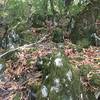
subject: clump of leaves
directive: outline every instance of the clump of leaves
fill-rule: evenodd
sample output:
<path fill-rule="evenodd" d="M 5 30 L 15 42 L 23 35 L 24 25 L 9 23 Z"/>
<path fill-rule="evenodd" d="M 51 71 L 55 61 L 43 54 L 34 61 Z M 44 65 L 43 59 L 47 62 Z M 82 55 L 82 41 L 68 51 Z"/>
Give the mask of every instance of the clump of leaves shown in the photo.
<path fill-rule="evenodd" d="M 81 65 L 80 68 L 80 75 L 83 76 L 87 76 L 87 75 L 91 70 L 92 69 L 90 65 Z"/>
<path fill-rule="evenodd" d="M 44 100 L 48 98 L 51 100 L 53 99 L 56 100 L 64 100 L 62 99 L 66 100 L 66 99 L 70 100 L 70 98 L 74 98 L 76 100 L 78 99 L 81 91 L 80 77 L 78 72 L 77 69 L 73 68 L 71 64 L 70 66 L 68 59 L 63 53 L 59 52 L 57 53 L 53 53 L 50 57 L 45 59 L 44 61 L 43 59 L 43 70 L 42 68 L 43 74 L 43 82 L 40 89 L 38 93 L 39 97 L 38 95 L 38 100 Z"/>
<path fill-rule="evenodd" d="M 52 41 L 56 43 L 60 43 L 64 42 L 64 40 L 63 31 L 61 29 L 57 28 L 53 31 L 52 36 Z"/>
<path fill-rule="evenodd" d="M 100 87 L 100 74 L 98 73 L 94 73 L 91 78 L 90 80 L 90 84 L 91 84 L 96 87 Z"/>
<path fill-rule="evenodd" d="M 20 50 L 16 55 L 16 59 L 13 57 L 12 59 L 11 57 L 7 59 L 6 63 L 6 67 L 5 71 L 2 71 L 6 74 L 4 75 L 3 76 L 3 80 L 1 80 L 0 87 L 1 90 L 3 87 L 6 87 L 6 90 L 5 88 L 4 91 L 5 93 L 5 90 L 8 92 L 9 91 L 9 95 L 10 94 L 14 96 L 14 99 L 14 100 L 18 100 L 22 98 L 21 97 L 25 98 L 23 99 L 28 98 L 28 94 L 32 96 L 33 98 L 33 93 L 34 95 L 33 91 L 28 91 L 30 85 L 31 86 L 36 84 L 37 87 L 37 89 L 40 84 L 41 78 L 42 74 L 41 73 L 37 68 L 35 65 L 35 61 L 38 55 L 37 56 L 37 52 L 30 52 L 29 49 L 24 49 L 26 50 Z M 16 94 L 14 95 L 12 94 L 11 91 L 15 91 L 17 92 L 13 92 Z M 5 80 L 6 76 L 7 78 L 7 83 Z M 11 96 L 7 95 L 6 98 L 10 97 Z M 17 95 L 17 93 L 19 90 L 20 92 Z M 11 88 L 11 90 L 10 92 L 9 90 L 9 88 Z M 24 94 L 22 95 L 20 97 L 20 94 Z M 7 86 L 9 85 L 9 87 L 8 87 L 5 86 L 7 85 Z M 3 93 L 2 93 L 3 95 L 5 94 Z M 3 99 L 5 98 L 3 97 L 2 97 Z M 40 79 L 40 81 L 38 80 L 39 79 Z M 1 79 L 1 75 L 0 77 Z M 28 100 L 30 100 L 29 98 Z M 39 74 L 39 77 L 38 76 Z"/>
<path fill-rule="evenodd" d="M 32 25 L 33 27 L 37 27 L 38 28 L 39 27 L 43 27 L 43 23 L 45 20 L 45 15 L 36 13 L 32 15 L 31 18 Z"/>
<path fill-rule="evenodd" d="M 77 46 L 77 50 L 80 51 L 84 48 L 88 48 L 90 46 L 90 42 L 89 39 L 85 38 L 81 39 L 83 40 L 79 40 L 76 44 Z"/>
<path fill-rule="evenodd" d="M 75 16 L 81 12 L 85 7 L 85 5 L 71 5 L 69 8 L 70 13 L 74 16 Z"/>

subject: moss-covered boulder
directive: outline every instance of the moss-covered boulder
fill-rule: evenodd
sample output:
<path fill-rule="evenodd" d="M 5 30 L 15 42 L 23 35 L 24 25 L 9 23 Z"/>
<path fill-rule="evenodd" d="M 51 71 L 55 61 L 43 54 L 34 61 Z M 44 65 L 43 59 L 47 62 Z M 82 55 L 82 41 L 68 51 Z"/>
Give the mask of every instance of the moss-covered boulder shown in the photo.
<path fill-rule="evenodd" d="M 70 66 L 68 59 L 63 53 L 59 52 L 57 53 L 55 53 L 50 56 L 43 59 L 42 66 L 41 66 L 43 74 L 43 81 L 41 86 L 37 94 L 38 99 L 36 100 L 78 100 L 80 93 L 80 89 L 81 85 L 80 83 L 79 74 L 77 70 L 75 69 L 77 68 L 73 68 L 71 64 Z"/>

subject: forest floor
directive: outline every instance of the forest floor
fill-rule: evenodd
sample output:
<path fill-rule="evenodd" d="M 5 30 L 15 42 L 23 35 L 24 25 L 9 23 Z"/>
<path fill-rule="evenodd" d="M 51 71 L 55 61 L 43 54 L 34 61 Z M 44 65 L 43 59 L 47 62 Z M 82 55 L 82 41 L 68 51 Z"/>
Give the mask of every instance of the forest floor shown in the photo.
<path fill-rule="evenodd" d="M 36 66 L 36 62 L 38 57 L 44 57 L 50 54 L 58 49 L 55 43 L 54 43 L 50 41 L 45 41 L 39 44 L 34 48 L 21 49 L 21 50 L 15 53 L 16 57 L 14 59 L 13 57 L 10 59 L 6 60 L 6 67 L 4 71 L 0 76 L 0 100 L 13 100 L 13 98 L 17 95 L 15 94 L 19 92 L 21 93 L 21 97 L 22 99 L 27 97 L 29 95 L 26 95 L 28 91 L 29 93 L 29 86 L 30 88 L 33 84 L 36 85 L 40 85 L 42 81 L 42 75 L 41 70 L 40 72 Z M 92 86 L 89 82 L 89 78 L 91 77 L 91 73 L 96 73 L 100 74 L 100 47 L 91 46 L 88 48 L 84 48 L 80 51 L 78 51 L 75 44 L 73 44 L 67 40 L 64 45 L 64 54 L 68 57 L 71 64 L 76 66 L 79 69 L 81 69 L 81 67 L 87 65 L 92 66 L 92 69 L 94 69 L 90 71 L 87 76 L 82 78 L 83 79 L 82 81 L 85 85 L 88 89 L 89 88 L 94 91 L 95 90 L 99 88 L 99 87 Z"/>

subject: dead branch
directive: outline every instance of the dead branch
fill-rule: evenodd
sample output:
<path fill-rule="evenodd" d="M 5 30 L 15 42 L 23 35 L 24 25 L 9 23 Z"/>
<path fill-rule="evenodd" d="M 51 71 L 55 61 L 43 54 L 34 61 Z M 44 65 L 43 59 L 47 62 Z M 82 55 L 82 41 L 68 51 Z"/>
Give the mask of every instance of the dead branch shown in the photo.
<path fill-rule="evenodd" d="M 0 59 L 1 58 L 9 53 L 10 53 L 17 50 L 29 48 L 34 46 L 39 43 L 43 42 L 43 41 L 47 39 L 45 38 L 47 38 L 51 35 L 49 34 L 46 35 L 38 41 L 34 43 L 28 44 L 29 45 L 26 44 L 22 46 L 12 49 L 0 55 Z"/>

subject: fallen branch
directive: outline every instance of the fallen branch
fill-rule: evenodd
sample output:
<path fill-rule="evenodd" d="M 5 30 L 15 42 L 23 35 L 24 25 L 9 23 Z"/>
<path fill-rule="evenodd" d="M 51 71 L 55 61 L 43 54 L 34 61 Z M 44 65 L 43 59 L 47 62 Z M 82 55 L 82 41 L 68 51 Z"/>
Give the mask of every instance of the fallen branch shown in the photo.
<path fill-rule="evenodd" d="M 12 49 L 0 55 L 0 59 L 1 58 L 7 54 L 14 51 L 21 49 L 23 49 L 34 46 L 35 45 L 44 41 L 45 40 L 47 40 L 45 39 L 51 35 L 49 34 L 46 35 L 41 39 L 38 41 L 37 42 L 26 45 L 26 44 L 23 46 L 21 46 L 17 48 Z"/>

